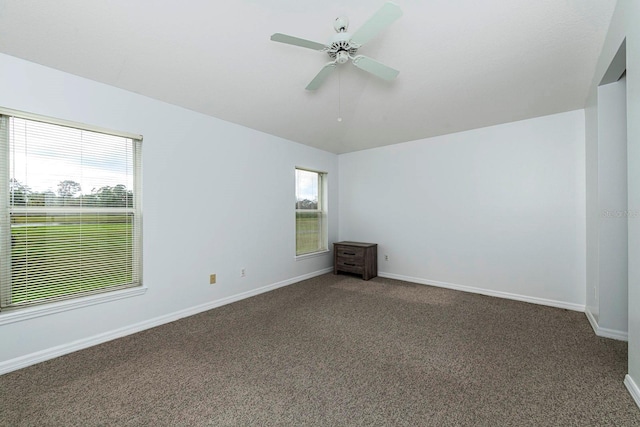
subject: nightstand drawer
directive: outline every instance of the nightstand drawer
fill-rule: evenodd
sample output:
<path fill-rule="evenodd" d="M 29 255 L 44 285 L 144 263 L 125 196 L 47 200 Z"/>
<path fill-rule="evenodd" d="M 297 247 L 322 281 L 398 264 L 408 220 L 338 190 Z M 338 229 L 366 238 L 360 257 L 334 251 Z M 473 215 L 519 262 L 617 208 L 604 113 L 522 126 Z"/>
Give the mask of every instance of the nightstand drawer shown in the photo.
<path fill-rule="evenodd" d="M 352 258 L 358 258 L 363 259 L 365 250 L 364 248 L 350 247 L 343 247 L 341 246 L 336 248 L 336 256 L 339 258 L 343 258 L 347 259 Z"/>
<path fill-rule="evenodd" d="M 361 274 L 363 271 L 363 262 L 356 262 L 347 258 L 337 258 L 336 263 L 338 270 L 348 272 Z"/>

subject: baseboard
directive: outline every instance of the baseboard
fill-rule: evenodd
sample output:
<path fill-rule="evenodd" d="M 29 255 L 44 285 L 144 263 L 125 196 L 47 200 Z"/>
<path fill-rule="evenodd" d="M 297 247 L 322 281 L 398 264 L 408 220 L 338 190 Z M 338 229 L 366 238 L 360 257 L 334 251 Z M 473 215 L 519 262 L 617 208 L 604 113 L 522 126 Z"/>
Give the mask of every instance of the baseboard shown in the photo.
<path fill-rule="evenodd" d="M 631 395 L 637 406 L 640 408 L 640 389 L 638 386 L 629 374 L 627 374 L 624 379 L 624 383 L 627 389 Z"/>
<path fill-rule="evenodd" d="M 8 360 L 0 363 L 0 375 L 30 366 L 48 360 L 96 345 L 168 323 L 241 300 L 267 292 L 333 271 L 333 267 L 323 269 L 282 281 L 224 298 L 168 314 L 87 338 Z"/>
<path fill-rule="evenodd" d="M 575 311 L 584 312 L 586 307 L 583 305 L 564 302 L 510 293 L 490 290 L 486 289 L 437 281 L 418 278 L 382 272 L 378 272 L 378 276 L 388 278 L 400 280 L 420 284 L 450 289 L 496 297 L 543 305 Z"/>
<path fill-rule="evenodd" d="M 609 338 L 624 341 L 628 341 L 628 334 L 627 332 L 600 327 L 597 320 L 590 310 L 588 308 L 585 310 L 585 314 L 593 330 L 596 335 L 605 338 Z"/>

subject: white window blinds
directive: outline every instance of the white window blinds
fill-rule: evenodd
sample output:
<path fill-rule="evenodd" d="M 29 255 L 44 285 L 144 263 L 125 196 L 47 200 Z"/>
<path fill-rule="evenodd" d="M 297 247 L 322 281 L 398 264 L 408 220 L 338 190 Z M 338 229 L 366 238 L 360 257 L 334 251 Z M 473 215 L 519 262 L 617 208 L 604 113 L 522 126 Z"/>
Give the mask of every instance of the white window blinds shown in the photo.
<path fill-rule="evenodd" d="M 2 206 L 4 210 L 0 226 L 1 249 L 0 256 L 0 308 L 25 306 L 141 285 L 141 252 L 140 171 L 141 137 L 84 129 L 76 125 L 65 125 L 48 121 L 5 114 L 0 116 L 0 181 L 2 185 Z"/>

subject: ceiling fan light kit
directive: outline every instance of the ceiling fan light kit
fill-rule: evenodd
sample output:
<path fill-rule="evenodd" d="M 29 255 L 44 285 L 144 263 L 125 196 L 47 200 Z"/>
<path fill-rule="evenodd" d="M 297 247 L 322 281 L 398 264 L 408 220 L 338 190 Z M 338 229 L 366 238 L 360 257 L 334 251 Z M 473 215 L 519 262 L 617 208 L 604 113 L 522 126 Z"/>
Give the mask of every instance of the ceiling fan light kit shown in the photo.
<path fill-rule="evenodd" d="M 351 60 L 353 65 L 379 78 L 386 80 L 394 80 L 400 72 L 392 68 L 364 55 L 356 55 L 358 49 L 400 17 L 402 12 L 398 5 L 388 1 L 361 27 L 353 34 L 348 32 L 349 21 L 347 17 L 339 17 L 335 19 L 333 24 L 336 34 L 332 36 L 326 45 L 319 43 L 279 33 L 272 34 L 271 40 L 283 43 L 326 52 L 332 60 L 325 65 L 307 86 L 306 90 L 317 90 L 338 64 L 343 64 Z"/>

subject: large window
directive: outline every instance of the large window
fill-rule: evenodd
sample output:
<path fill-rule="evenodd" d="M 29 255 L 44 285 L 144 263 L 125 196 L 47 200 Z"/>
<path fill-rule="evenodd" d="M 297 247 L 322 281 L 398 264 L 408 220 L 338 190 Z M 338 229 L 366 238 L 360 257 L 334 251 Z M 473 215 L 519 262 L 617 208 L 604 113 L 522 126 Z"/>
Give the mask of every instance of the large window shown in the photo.
<path fill-rule="evenodd" d="M 296 256 L 326 251 L 328 246 L 327 235 L 326 192 L 326 173 L 296 168 L 295 175 L 296 201 Z"/>
<path fill-rule="evenodd" d="M 0 222 L 0 309 L 15 308 L 141 285 L 140 136 L 107 131 L 11 111 L 0 110 L 0 192 L 2 215 Z"/>

